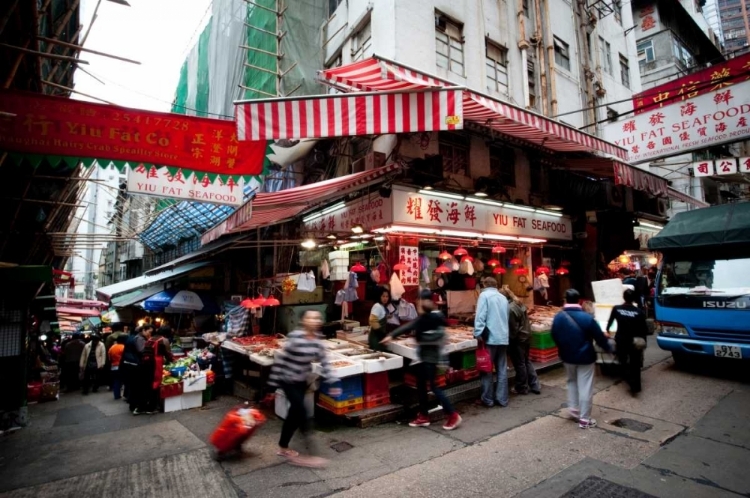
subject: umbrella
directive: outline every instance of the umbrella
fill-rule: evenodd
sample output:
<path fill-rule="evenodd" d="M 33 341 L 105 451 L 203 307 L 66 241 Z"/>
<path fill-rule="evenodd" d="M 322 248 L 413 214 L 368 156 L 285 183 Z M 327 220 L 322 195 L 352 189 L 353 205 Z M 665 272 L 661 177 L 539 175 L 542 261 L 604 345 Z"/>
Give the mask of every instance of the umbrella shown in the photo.
<path fill-rule="evenodd" d="M 143 308 L 148 311 L 156 312 L 179 313 L 186 313 L 195 312 L 199 314 L 216 314 L 220 312 L 219 308 L 212 298 L 204 294 L 191 291 L 185 291 L 167 290 L 154 295 L 147 299 L 143 303 Z"/>

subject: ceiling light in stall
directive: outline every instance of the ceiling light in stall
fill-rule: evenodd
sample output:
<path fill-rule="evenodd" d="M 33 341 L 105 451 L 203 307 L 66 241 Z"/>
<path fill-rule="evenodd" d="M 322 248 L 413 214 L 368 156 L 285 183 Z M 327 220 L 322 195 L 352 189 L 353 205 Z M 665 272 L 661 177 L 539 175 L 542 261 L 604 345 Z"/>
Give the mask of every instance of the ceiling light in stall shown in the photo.
<path fill-rule="evenodd" d="M 494 254 L 503 254 L 507 252 L 507 249 L 504 247 L 500 245 L 495 245 L 494 247 L 493 245 L 492 252 Z"/>
<path fill-rule="evenodd" d="M 497 267 L 493 269 L 493 274 L 502 274 L 500 275 L 507 273 L 507 271 L 505 268 L 501 267 Z"/>
<path fill-rule="evenodd" d="M 436 267 L 435 273 L 441 274 L 446 273 L 450 273 L 453 271 L 452 270 L 444 265 L 443 265 Z"/>
<path fill-rule="evenodd" d="M 328 234 L 326 237 L 327 239 L 332 240 L 336 240 L 337 238 L 335 234 Z"/>
<path fill-rule="evenodd" d="M 364 227 L 360 224 L 356 224 L 352 226 L 351 231 L 356 234 L 362 234 L 364 231 Z"/>
<path fill-rule="evenodd" d="M 622 264 L 626 264 L 630 263 L 631 259 L 630 258 L 627 254 L 621 254 L 623 255 L 619 256 L 618 261 Z"/>
<path fill-rule="evenodd" d="M 453 255 L 456 256 L 464 256 L 468 254 L 468 251 L 462 247 L 460 246 L 454 251 Z"/>
<path fill-rule="evenodd" d="M 516 275 L 527 275 L 529 270 L 522 266 L 519 267 L 513 270 Z"/>
<path fill-rule="evenodd" d="M 474 260 L 475 259 L 471 256 L 467 254 L 462 257 L 461 260 L 462 263 L 467 261 L 469 262 L 473 262 Z"/>
<path fill-rule="evenodd" d="M 301 244 L 302 247 L 306 249 L 313 249 L 317 247 L 317 243 L 312 239 L 305 239 Z"/>
<path fill-rule="evenodd" d="M 521 263 L 521 261 L 519 258 L 515 257 L 511 259 L 509 263 L 513 266 L 522 264 Z"/>
<path fill-rule="evenodd" d="M 439 259 L 444 261 L 447 260 L 451 259 L 452 255 L 446 251 L 444 249 L 438 256 Z"/>
<path fill-rule="evenodd" d="M 501 264 L 499 260 L 493 258 L 487 261 L 487 265 L 494 268 L 495 267 L 500 266 L 500 264 Z"/>
<path fill-rule="evenodd" d="M 569 274 L 569 270 L 568 269 L 564 267 L 561 267 L 556 270 L 556 274 L 559 275 L 565 275 Z"/>
<path fill-rule="evenodd" d="M 651 265 L 656 265 L 658 262 L 658 258 L 655 256 L 650 256 L 648 259 L 648 263 Z"/>

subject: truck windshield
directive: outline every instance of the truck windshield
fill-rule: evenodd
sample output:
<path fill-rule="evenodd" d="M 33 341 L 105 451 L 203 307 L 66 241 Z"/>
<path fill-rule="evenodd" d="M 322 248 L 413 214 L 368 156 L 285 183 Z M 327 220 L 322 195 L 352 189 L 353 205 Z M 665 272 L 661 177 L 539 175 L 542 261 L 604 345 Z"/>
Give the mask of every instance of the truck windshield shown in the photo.
<path fill-rule="evenodd" d="M 675 261 L 665 260 L 662 269 L 659 290 L 659 296 L 698 295 L 741 296 L 750 294 L 750 258 L 736 258 L 721 260 L 701 260 Z"/>

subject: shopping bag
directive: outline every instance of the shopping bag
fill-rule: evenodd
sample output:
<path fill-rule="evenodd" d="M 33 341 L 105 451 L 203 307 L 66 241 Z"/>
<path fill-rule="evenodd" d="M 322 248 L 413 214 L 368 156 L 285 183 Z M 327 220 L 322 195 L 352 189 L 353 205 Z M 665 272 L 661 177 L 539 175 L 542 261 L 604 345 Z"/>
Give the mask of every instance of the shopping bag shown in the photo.
<path fill-rule="evenodd" d="M 478 347 L 476 351 L 476 367 L 479 372 L 486 373 L 491 373 L 493 370 L 493 366 L 491 357 L 488 350 L 485 346 L 484 342 L 480 341 Z"/>
<path fill-rule="evenodd" d="M 297 286 L 297 290 L 303 292 L 314 292 L 316 289 L 316 282 L 314 274 L 310 272 L 299 274 Z"/>

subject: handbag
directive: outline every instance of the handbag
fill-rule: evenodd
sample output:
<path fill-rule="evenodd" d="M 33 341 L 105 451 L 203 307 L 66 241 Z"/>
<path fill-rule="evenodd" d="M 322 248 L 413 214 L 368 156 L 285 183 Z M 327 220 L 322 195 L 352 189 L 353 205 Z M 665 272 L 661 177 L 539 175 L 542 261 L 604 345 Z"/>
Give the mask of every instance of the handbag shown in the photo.
<path fill-rule="evenodd" d="M 491 357 L 489 352 L 485 346 L 484 342 L 480 340 L 478 347 L 476 351 L 476 367 L 479 372 L 486 373 L 491 373 L 493 370 L 493 365 Z"/>
<path fill-rule="evenodd" d="M 642 350 L 646 349 L 647 344 L 645 339 L 641 337 L 634 337 L 633 340 L 633 347 L 637 350 Z"/>

